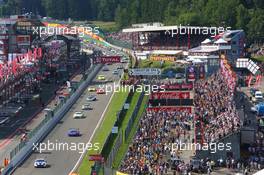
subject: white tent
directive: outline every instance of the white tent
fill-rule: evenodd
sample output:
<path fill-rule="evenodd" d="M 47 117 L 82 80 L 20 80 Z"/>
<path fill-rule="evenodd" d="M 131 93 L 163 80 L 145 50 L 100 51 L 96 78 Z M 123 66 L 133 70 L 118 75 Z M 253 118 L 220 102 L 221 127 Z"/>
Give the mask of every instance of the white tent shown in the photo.
<path fill-rule="evenodd" d="M 208 39 L 206 39 L 200 43 L 204 44 L 208 44 L 212 42 L 211 40 L 207 38 Z"/>
<path fill-rule="evenodd" d="M 191 62 L 196 63 L 203 63 L 203 61 L 199 59 L 195 59 Z"/>
<path fill-rule="evenodd" d="M 189 62 L 184 60 L 176 60 L 175 63 L 186 64 L 190 63 Z"/>

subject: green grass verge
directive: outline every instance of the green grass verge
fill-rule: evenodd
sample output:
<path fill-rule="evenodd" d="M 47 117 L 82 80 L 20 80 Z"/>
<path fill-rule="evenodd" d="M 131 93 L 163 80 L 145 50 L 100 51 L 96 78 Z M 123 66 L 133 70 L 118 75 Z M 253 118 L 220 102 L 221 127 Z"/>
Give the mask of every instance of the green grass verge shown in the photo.
<path fill-rule="evenodd" d="M 134 137 L 135 134 L 138 128 L 138 124 L 143 113 L 145 109 L 145 105 L 146 105 L 148 100 L 148 96 L 144 96 L 143 101 L 142 99 L 142 104 L 140 108 L 134 123 L 130 133 L 128 139 L 126 143 L 124 142 L 121 146 L 117 155 L 116 158 L 113 163 L 113 167 L 114 169 L 118 169 L 128 149 L 129 145 Z"/>
<path fill-rule="evenodd" d="M 252 58 L 252 59 L 262 62 L 264 62 L 264 56 L 258 56 L 260 57 L 256 57 Z"/>
<path fill-rule="evenodd" d="M 129 108 L 127 111 L 123 121 L 122 122 L 121 127 L 119 131 L 120 132 L 118 133 L 123 132 L 123 140 L 124 138 L 125 130 L 129 121 L 130 118 L 135 108 L 140 96 L 140 93 L 139 92 L 135 92 L 135 93 L 132 97 Z M 110 149 L 110 152 L 112 148 L 116 141 L 116 139 L 110 147 L 112 147 L 108 149 Z M 102 168 L 99 173 L 99 175 L 103 175 L 103 173 Z"/>
<path fill-rule="evenodd" d="M 139 92 L 135 92 L 131 99 L 130 105 L 128 110 L 127 110 L 123 121 L 122 122 L 121 126 L 119 130 L 119 134 L 121 132 L 123 132 L 123 140 L 124 138 L 125 130 L 129 121 L 130 118 L 136 106 L 136 104 L 139 98 L 140 94 Z M 116 137 L 111 144 L 111 146 L 109 146 L 109 151 L 110 149 L 109 154 L 115 144 L 116 140 Z M 103 170 L 101 169 L 100 168 L 99 175 L 103 175 Z"/>
<path fill-rule="evenodd" d="M 91 23 L 99 27 L 101 30 L 109 32 L 117 31 L 118 29 L 118 28 L 115 22 L 111 22 L 99 21 L 88 21 Z"/>
<path fill-rule="evenodd" d="M 98 151 L 93 150 L 89 150 L 84 158 L 84 159 L 81 165 L 80 164 L 79 173 L 81 175 L 86 175 L 90 173 L 91 172 L 91 168 L 93 164 L 94 163 L 88 160 L 88 155 L 92 154 L 96 154 L 100 153 L 107 138 L 113 127 L 116 120 L 116 113 L 120 110 L 124 103 L 127 97 L 129 92 L 127 91 L 123 92 L 116 92 L 113 97 L 111 102 L 105 114 L 104 119 L 101 124 L 92 140 L 92 143 L 99 143 L 100 147 L 100 150 Z"/>
<path fill-rule="evenodd" d="M 125 130 L 132 114 L 135 109 L 137 103 L 140 96 L 140 93 L 139 92 L 135 92 L 131 100 L 131 102 L 128 110 L 127 111 L 127 112 L 121 126 L 122 126 L 121 129 L 121 130 L 123 133 L 124 135 L 125 131 Z"/>
<path fill-rule="evenodd" d="M 148 67 L 153 68 L 159 68 L 163 69 L 170 68 L 174 66 L 174 63 L 169 61 L 165 61 L 163 65 L 160 64 L 160 61 L 151 61 L 148 59 L 144 59 L 146 60 L 141 60 L 139 64 L 139 67 L 142 68 L 150 68 Z"/>
<path fill-rule="evenodd" d="M 139 98 L 140 94 L 139 92 L 135 92 L 131 98 L 129 109 L 126 111 L 124 115 L 125 115 L 120 125 L 122 126 L 119 129 L 119 133 L 123 132 L 123 134 L 125 130 L 129 121 L 130 117 L 132 114 L 135 108 L 137 102 Z M 109 145 L 105 148 L 104 153 L 101 154 L 103 155 L 109 155 L 112 150 L 114 145 L 115 145 L 117 136 L 117 134 L 115 135 L 110 140 Z M 123 138 L 124 140 L 124 137 Z"/>

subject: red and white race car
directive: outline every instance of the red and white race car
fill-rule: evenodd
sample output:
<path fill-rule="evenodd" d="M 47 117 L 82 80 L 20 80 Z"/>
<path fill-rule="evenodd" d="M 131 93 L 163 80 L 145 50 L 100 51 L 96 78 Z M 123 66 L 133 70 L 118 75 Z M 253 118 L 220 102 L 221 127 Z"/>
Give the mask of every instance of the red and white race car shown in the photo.
<path fill-rule="evenodd" d="M 105 94 L 105 90 L 101 88 L 100 88 L 96 90 L 96 93 L 99 94 Z"/>

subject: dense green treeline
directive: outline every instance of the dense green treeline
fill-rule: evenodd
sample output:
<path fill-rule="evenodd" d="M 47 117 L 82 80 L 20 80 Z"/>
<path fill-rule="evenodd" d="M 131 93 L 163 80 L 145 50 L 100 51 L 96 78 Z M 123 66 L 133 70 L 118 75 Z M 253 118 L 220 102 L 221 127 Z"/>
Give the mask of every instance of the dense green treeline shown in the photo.
<path fill-rule="evenodd" d="M 217 26 L 230 27 L 233 29 L 245 29 L 249 40 L 264 40 L 264 0 L 129 0 L 129 3 L 123 6 L 118 6 L 116 13 L 115 19 L 121 27 L 126 26 L 132 23 L 139 23 L 147 21 L 152 22 L 161 21 L 167 25 L 180 25 L 178 24 L 186 25 L 209 26 Z"/>
<path fill-rule="evenodd" d="M 66 19 L 70 18 L 78 20 L 89 20 L 116 21 L 119 27 L 124 27 L 133 23 L 154 22 L 162 22 L 167 25 L 181 25 L 217 26 L 230 27 L 234 29 L 244 29 L 247 33 L 249 39 L 253 40 L 260 39 L 264 39 L 264 0 L 4 0 L 4 5 L 1 6 L 0 11 L 0 15 L 4 16 L 6 15 L 23 13 L 28 12 L 33 12 L 33 13 L 60 19 Z"/>

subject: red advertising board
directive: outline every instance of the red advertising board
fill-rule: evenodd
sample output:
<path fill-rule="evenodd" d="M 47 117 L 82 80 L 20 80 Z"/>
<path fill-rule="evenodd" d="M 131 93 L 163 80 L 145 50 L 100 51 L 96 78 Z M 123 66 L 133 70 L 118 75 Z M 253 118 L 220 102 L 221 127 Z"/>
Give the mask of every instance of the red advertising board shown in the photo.
<path fill-rule="evenodd" d="M 17 44 L 20 45 L 30 45 L 30 39 L 31 41 L 30 35 L 18 35 L 16 39 L 17 40 Z"/>
<path fill-rule="evenodd" d="M 165 88 L 167 90 L 180 90 L 181 89 L 181 85 L 179 84 L 171 84 L 169 85 L 164 85 L 163 88 Z"/>
<path fill-rule="evenodd" d="M 188 81 L 195 81 L 195 67 L 193 66 L 189 67 L 187 69 L 187 77 Z"/>
<path fill-rule="evenodd" d="M 150 95 L 150 99 L 189 99 L 190 97 L 190 92 L 155 92 Z"/>
<path fill-rule="evenodd" d="M 200 65 L 199 70 L 199 77 L 200 79 L 204 79 L 205 77 L 205 69 L 204 65 Z"/>
<path fill-rule="evenodd" d="M 182 111 L 182 112 L 184 111 L 190 113 L 192 112 L 192 107 L 150 107 L 152 108 L 147 108 L 147 111 L 151 111 L 156 112 L 161 111 L 165 111 L 169 112 L 174 111 Z"/>
<path fill-rule="evenodd" d="M 187 83 L 189 84 L 185 83 L 187 84 L 183 83 L 185 84 L 181 84 L 181 89 L 191 89 L 189 90 L 193 89 L 193 83 Z"/>
<path fill-rule="evenodd" d="M 103 63 L 101 64 L 110 63 L 120 63 L 121 59 L 120 56 L 104 56 L 100 57 L 97 57 L 95 61 L 95 63 Z"/>
<path fill-rule="evenodd" d="M 103 156 L 99 154 L 95 154 L 93 155 L 89 155 L 89 161 L 100 161 L 100 162 L 104 160 Z"/>
<path fill-rule="evenodd" d="M 176 90 L 189 89 L 189 90 L 193 89 L 193 84 L 191 83 L 184 83 L 182 84 L 177 84 L 163 85 L 163 88 L 167 90 Z"/>

